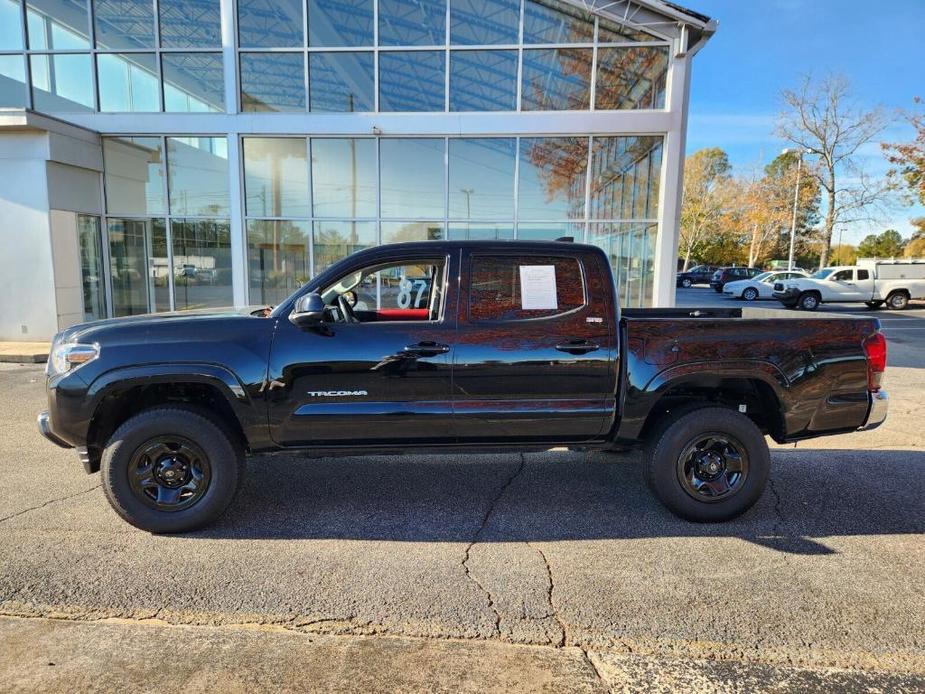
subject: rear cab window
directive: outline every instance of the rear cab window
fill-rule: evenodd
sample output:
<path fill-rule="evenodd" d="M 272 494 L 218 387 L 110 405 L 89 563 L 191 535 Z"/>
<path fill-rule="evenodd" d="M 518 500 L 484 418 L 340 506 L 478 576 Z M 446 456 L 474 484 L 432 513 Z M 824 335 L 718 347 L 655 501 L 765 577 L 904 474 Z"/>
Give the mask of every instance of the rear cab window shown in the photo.
<path fill-rule="evenodd" d="M 476 255 L 470 258 L 470 271 L 468 317 L 470 322 L 519 321 L 550 318 L 572 313 L 586 305 L 587 297 L 585 274 L 580 260 L 575 257 L 544 255 Z"/>

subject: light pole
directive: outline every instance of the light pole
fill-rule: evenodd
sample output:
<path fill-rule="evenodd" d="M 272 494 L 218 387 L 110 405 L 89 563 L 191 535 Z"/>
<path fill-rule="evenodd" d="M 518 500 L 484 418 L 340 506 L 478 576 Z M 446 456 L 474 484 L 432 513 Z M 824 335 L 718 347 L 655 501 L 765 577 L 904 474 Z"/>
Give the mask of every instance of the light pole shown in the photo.
<path fill-rule="evenodd" d="M 801 149 L 797 150 L 786 148 L 782 152 L 782 154 L 798 153 L 798 163 L 793 207 L 788 262 L 788 271 L 792 271 L 794 266 L 795 238 L 798 211 L 801 174 L 804 154 L 811 153 L 811 150 Z"/>

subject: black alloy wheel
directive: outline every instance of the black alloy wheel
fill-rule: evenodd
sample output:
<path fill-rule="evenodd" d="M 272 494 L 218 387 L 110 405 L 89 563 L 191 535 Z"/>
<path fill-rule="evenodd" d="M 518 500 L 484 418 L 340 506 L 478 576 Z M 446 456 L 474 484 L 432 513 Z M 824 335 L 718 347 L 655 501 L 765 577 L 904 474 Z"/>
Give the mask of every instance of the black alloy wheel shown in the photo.
<path fill-rule="evenodd" d="M 129 464 L 129 478 L 131 487 L 137 498 L 150 507 L 160 511 L 173 512 L 192 507 L 205 495 L 211 480 L 211 465 L 205 452 L 195 443 L 179 435 L 155 436 L 142 444 L 135 452 Z"/>
<path fill-rule="evenodd" d="M 748 475 L 748 455 L 744 446 L 730 435 L 715 432 L 695 436 L 679 455 L 677 462 L 677 474 L 684 491 L 699 501 L 709 503 L 720 501 L 734 494 L 743 488 Z"/>

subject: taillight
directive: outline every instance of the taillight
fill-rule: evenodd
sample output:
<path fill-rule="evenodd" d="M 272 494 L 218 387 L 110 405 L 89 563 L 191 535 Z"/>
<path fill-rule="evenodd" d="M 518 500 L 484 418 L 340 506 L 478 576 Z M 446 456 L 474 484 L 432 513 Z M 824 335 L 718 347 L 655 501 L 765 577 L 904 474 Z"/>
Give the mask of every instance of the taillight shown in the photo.
<path fill-rule="evenodd" d="M 881 332 L 876 332 L 864 340 L 863 345 L 867 363 L 868 381 L 868 387 L 871 392 L 876 392 L 880 390 L 882 377 L 886 367 L 887 361 L 887 342 L 885 337 Z"/>

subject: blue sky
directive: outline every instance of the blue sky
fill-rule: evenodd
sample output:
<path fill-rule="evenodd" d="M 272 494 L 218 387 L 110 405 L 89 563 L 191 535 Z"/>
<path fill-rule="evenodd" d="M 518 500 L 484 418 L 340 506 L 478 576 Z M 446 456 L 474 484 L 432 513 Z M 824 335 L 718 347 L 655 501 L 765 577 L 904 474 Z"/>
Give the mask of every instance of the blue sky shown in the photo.
<path fill-rule="evenodd" d="M 891 115 L 900 108 L 911 109 L 913 95 L 925 96 L 925 0 L 707 0 L 687 0 L 681 4 L 720 20 L 718 32 L 694 59 L 687 152 L 715 145 L 725 150 L 738 171 L 745 171 L 767 163 L 787 145 L 773 135 L 775 116 L 781 109 L 780 90 L 798 85 L 803 74 L 841 73 L 849 79 L 855 96 L 866 106 L 883 106 Z M 847 226 L 844 241 L 856 243 L 867 233 L 893 227 L 907 237 L 911 232 L 910 217 L 925 216 L 925 209 L 918 206 L 892 208 L 879 223 Z M 885 172 L 887 165 L 876 145 L 864 149 L 864 168 L 872 174 Z M 901 141 L 912 139 L 912 128 L 899 121 L 884 134 L 884 140 Z"/>

